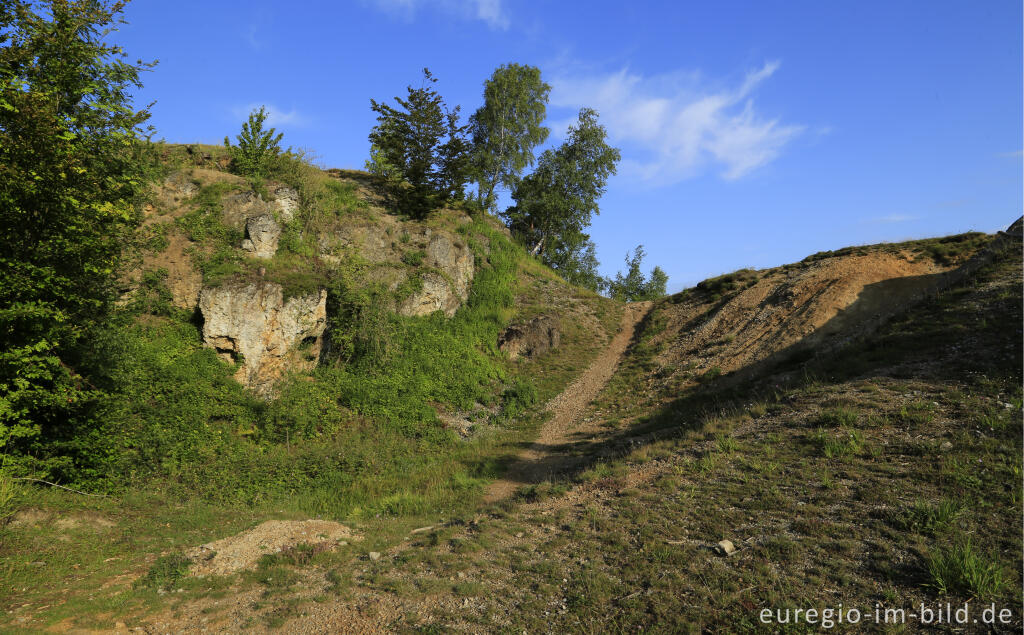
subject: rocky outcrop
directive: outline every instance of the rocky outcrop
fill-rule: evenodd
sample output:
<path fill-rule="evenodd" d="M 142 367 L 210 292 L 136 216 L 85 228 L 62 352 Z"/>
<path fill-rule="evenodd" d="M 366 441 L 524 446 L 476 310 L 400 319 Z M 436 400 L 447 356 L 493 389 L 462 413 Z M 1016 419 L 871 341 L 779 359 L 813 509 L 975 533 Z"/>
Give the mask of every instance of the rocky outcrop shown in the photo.
<path fill-rule="evenodd" d="M 242 248 L 247 251 L 254 252 L 255 257 L 267 259 L 272 258 L 277 250 L 279 240 L 282 230 L 271 214 L 263 214 L 246 219 L 246 233 L 247 237 L 242 243 Z"/>
<path fill-rule="evenodd" d="M 273 204 L 282 223 L 286 223 L 290 222 L 298 211 L 300 203 L 299 193 L 293 188 L 286 186 L 279 186 L 273 190 L 274 199 Z"/>
<path fill-rule="evenodd" d="M 272 190 L 273 198 L 269 201 L 264 201 L 260 195 L 252 191 L 243 191 L 225 196 L 222 200 L 222 217 L 225 223 L 238 229 L 244 228 L 248 219 L 259 216 L 276 214 L 281 223 L 289 223 L 298 212 L 300 201 L 298 192 L 293 188 L 286 186 L 279 186 Z"/>
<path fill-rule="evenodd" d="M 275 383 L 290 371 L 311 371 L 316 365 L 322 348 L 326 319 L 326 291 L 284 299 L 281 285 L 261 281 L 206 288 L 200 293 L 199 306 L 203 319 L 203 343 L 213 348 L 227 361 L 241 361 L 241 366 L 235 376 L 238 381 L 263 396 L 271 396 Z"/>
<path fill-rule="evenodd" d="M 549 316 L 541 316 L 524 323 L 510 326 L 499 336 L 499 349 L 507 354 L 512 361 L 520 357 L 533 358 L 559 346 L 560 342 L 560 331 L 557 319 Z"/>
<path fill-rule="evenodd" d="M 474 256 L 469 246 L 443 233 L 433 231 L 425 250 L 422 264 L 437 271 L 428 271 L 420 275 L 421 287 L 401 304 L 398 311 L 401 315 L 412 316 L 427 315 L 439 309 L 450 318 L 467 299 L 474 272 Z"/>
<path fill-rule="evenodd" d="M 381 266 L 367 274 L 367 281 L 383 283 L 391 290 L 398 288 L 410 275 L 419 276 L 419 289 L 397 305 L 397 312 L 406 316 L 423 316 L 439 310 L 450 318 L 468 298 L 475 269 L 474 255 L 469 245 L 456 234 L 421 226 L 395 225 L 379 224 L 355 224 L 343 226 L 319 240 L 320 255 L 326 262 L 337 262 L 343 253 L 351 251 L 367 262 Z"/>

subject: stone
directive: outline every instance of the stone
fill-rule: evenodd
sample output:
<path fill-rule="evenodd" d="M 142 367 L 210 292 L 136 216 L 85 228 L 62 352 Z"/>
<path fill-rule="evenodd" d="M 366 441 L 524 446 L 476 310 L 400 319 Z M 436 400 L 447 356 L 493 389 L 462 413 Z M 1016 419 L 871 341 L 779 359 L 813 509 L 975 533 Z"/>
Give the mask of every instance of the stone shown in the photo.
<path fill-rule="evenodd" d="M 273 192 L 275 209 L 278 213 L 280 219 L 282 223 L 287 223 L 292 221 L 300 205 L 300 200 L 299 193 L 293 188 L 286 186 L 278 186 Z"/>
<path fill-rule="evenodd" d="M 729 556 L 736 552 L 736 549 L 733 543 L 729 540 L 726 539 L 721 541 L 715 546 L 714 551 L 719 555 L 725 556 Z"/>
<path fill-rule="evenodd" d="M 274 206 L 262 200 L 260 196 L 252 191 L 242 191 L 222 197 L 222 219 L 224 223 L 236 229 L 244 229 L 249 218 L 266 214 L 272 214 Z"/>
<path fill-rule="evenodd" d="M 953 444 L 949 441 L 948 440 L 943 442 L 940 445 L 940 450 L 944 452 L 947 452 L 952 450 L 953 448 Z"/>
<path fill-rule="evenodd" d="M 424 250 L 424 266 L 438 271 L 428 271 L 420 275 L 421 287 L 401 304 L 398 311 L 401 315 L 412 316 L 427 315 L 439 310 L 449 317 L 453 316 L 459 307 L 467 300 L 475 269 L 475 261 L 471 248 L 466 244 L 442 232 L 425 229 L 423 235 L 430 238 Z"/>
<path fill-rule="evenodd" d="M 368 556 L 371 561 L 376 561 L 380 560 L 381 556 L 381 553 L 373 551 L 372 551 L 368 553 Z"/>
<path fill-rule="evenodd" d="M 499 337 L 498 343 L 499 349 L 507 354 L 512 361 L 520 357 L 534 358 L 560 346 L 560 331 L 557 319 L 550 316 L 539 316 L 527 322 L 509 326 Z"/>
<path fill-rule="evenodd" d="M 200 294 L 199 307 L 203 320 L 202 334 L 204 344 L 216 350 L 228 362 L 242 361 L 235 377 L 238 381 L 263 397 L 272 396 L 274 384 L 288 371 L 310 371 L 317 365 L 324 343 L 327 292 L 323 290 L 284 299 L 282 287 L 274 282 L 227 283 L 222 286 L 203 289 Z"/>
<path fill-rule="evenodd" d="M 263 214 L 247 219 L 246 226 L 247 240 L 243 241 L 242 248 L 254 252 L 256 257 L 267 259 L 272 258 L 276 252 L 282 229 L 271 214 Z"/>

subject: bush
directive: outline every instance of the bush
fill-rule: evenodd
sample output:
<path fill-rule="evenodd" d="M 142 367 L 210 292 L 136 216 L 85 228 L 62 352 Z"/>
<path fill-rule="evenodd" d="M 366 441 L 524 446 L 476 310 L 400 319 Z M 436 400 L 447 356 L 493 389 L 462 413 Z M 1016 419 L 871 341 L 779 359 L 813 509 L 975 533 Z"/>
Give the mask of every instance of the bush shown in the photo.
<path fill-rule="evenodd" d="M 263 126 L 268 116 L 265 107 L 261 106 L 258 110 L 252 110 L 247 121 L 243 123 L 240 134 L 236 137 L 238 145 L 233 147 L 226 136 L 223 144 L 232 151 L 232 166 L 237 173 L 250 178 L 257 185 L 270 174 L 281 151 L 280 142 L 284 133 L 276 133 L 275 129 L 264 130 Z"/>

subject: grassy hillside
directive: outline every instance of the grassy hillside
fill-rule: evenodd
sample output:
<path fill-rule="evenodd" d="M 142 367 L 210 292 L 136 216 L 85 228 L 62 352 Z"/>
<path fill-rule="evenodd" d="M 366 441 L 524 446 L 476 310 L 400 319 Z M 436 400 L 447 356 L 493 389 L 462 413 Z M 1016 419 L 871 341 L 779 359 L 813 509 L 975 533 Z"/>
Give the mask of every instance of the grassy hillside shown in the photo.
<path fill-rule="evenodd" d="M 384 392 L 406 389 L 371 368 L 320 369 L 313 380 L 288 385 L 279 407 L 221 400 L 244 412 L 252 406 L 259 435 L 221 432 L 230 451 L 184 464 L 229 490 L 214 496 L 194 474 L 143 480 L 145 487 L 103 500 L 51 490 L 22 494 L 15 519 L 1 534 L 8 628 L 23 629 L 55 624 L 108 629 L 115 620 L 161 629 L 296 630 L 426 630 L 748 632 L 780 629 L 761 620 L 762 610 L 809 609 L 858 609 L 866 621 L 875 609 L 904 610 L 906 632 L 925 628 L 908 613 L 948 602 L 978 618 L 989 605 L 1012 612 L 996 632 L 1019 632 L 1022 436 L 1022 259 L 1018 241 L 985 266 L 955 276 L 993 237 L 970 235 L 951 239 L 869 247 L 821 255 L 789 267 L 713 280 L 655 305 L 610 384 L 578 417 L 596 432 L 564 449 L 580 457 L 570 472 L 523 486 L 515 497 L 487 507 L 478 503 L 482 484 L 494 478 L 541 421 L 535 407 L 498 420 L 470 440 L 419 434 L 380 415 L 362 414 L 328 432 L 274 438 L 268 412 L 290 422 L 316 404 L 336 409 L 346 381 Z M 828 355 L 789 354 L 790 339 L 749 358 L 757 373 L 696 371 L 683 357 L 694 331 L 711 334 L 719 360 L 747 346 L 741 329 L 727 342 L 731 321 L 779 304 L 752 300 L 802 286 L 864 259 L 923 279 L 928 285 L 888 286 L 896 310 L 879 329 L 854 311 L 828 310 L 808 323 L 827 325 L 843 314 L 842 329 L 823 339 Z M 508 302 L 505 320 L 557 310 L 565 327 L 563 346 L 535 360 L 507 362 L 482 338 L 476 351 L 502 374 L 492 383 L 494 404 L 541 402 L 563 388 L 607 342 L 622 309 L 568 286 L 509 244 L 513 274 L 492 280 Z M 308 547 L 263 559 L 256 571 L 226 577 L 188 578 L 179 558 L 185 548 L 235 533 L 269 517 L 300 518 L 313 514 L 344 520 L 365 538 L 331 552 Z M 451 321 L 406 317 L 395 323 L 418 342 L 479 332 L 469 326 L 484 324 L 472 303 Z M 209 389 L 233 396 L 229 368 L 209 354 Z M 152 358 L 172 361 L 185 336 L 163 345 L 146 330 Z M 137 329 L 195 329 L 185 320 L 147 317 Z M 851 277 L 856 299 L 879 282 Z M 738 550 L 726 558 L 714 549 L 725 538 Z M 187 354 L 203 358 L 193 332 Z M 492 250 L 506 238 L 488 233 Z M 310 420 L 332 420 L 322 408 Z M 795 313 L 808 313 L 796 294 Z M 182 403 L 206 404 L 206 395 Z"/>
<path fill-rule="evenodd" d="M 153 167 L 158 183 L 169 175 L 198 189 L 190 199 L 173 198 L 180 189 L 157 189 L 147 212 L 137 288 L 122 312 L 120 326 L 95 343 L 110 359 L 104 386 L 114 395 L 83 429 L 21 461 L 18 474 L 40 476 L 90 493 L 78 495 L 24 481 L 15 482 L 11 501 L 1 498 L 0 565 L 4 573 L 0 596 L 4 609 L 52 604 L 64 597 L 95 596 L 96 580 L 147 571 L 157 557 L 244 527 L 259 518 L 314 516 L 399 526 L 472 508 L 484 485 L 495 478 L 539 422 L 541 404 L 574 377 L 615 332 L 622 305 L 569 285 L 527 255 L 490 216 L 443 209 L 425 222 L 413 222 L 382 207 L 361 173 L 317 170 L 297 161 L 282 182 L 300 190 L 303 212 L 286 226 L 278 252 L 271 260 L 255 260 L 237 248 L 242 236 L 222 221 L 223 202 L 249 185 L 218 168 L 216 147 L 167 147 Z M 333 351 L 312 374 L 286 377 L 273 401 L 259 400 L 231 378 L 236 368 L 201 344 L 201 322 L 193 312 L 176 307 L 169 286 L 194 272 L 206 287 L 257 276 L 284 285 L 286 295 L 317 287 L 327 288 Z M 465 237 L 478 263 L 467 303 L 453 316 L 402 317 L 387 309 L 409 288 L 390 289 L 367 280 L 368 265 L 357 251 L 339 262 L 325 262 L 314 247 L 319 238 L 350 222 L 394 228 L 396 248 L 412 253 L 416 247 L 401 240 L 403 229 L 435 228 Z M 497 349 L 498 334 L 512 321 L 540 313 L 556 316 L 563 325 L 562 345 L 538 359 L 511 361 Z M 132 602 L 118 586 L 95 602 Z M 400 263 L 414 276 L 423 267 L 411 256 Z M 448 423 L 453 416 L 464 420 L 466 437 Z M 82 606 L 71 601 L 58 614 L 78 612 Z"/>

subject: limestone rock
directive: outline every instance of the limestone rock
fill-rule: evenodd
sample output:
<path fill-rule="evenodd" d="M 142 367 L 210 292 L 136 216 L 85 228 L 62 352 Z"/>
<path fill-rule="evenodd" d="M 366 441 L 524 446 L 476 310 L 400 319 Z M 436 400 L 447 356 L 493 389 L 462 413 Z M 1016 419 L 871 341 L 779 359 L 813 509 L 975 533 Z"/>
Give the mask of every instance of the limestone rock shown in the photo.
<path fill-rule="evenodd" d="M 559 346 L 560 342 L 560 333 L 558 321 L 554 317 L 546 316 L 539 316 L 525 323 L 510 326 L 500 335 L 498 343 L 500 350 L 507 353 L 510 359 L 514 360 L 522 356 L 533 358 Z"/>
<path fill-rule="evenodd" d="M 261 282 L 257 283 L 239 283 L 203 289 L 200 295 L 199 306 L 203 319 L 203 342 L 216 350 L 228 361 L 243 360 L 235 379 L 264 397 L 272 394 L 274 383 L 288 371 L 310 371 L 316 366 L 324 341 L 323 335 L 326 325 L 326 304 L 327 294 L 325 290 L 284 300 L 282 287 L 276 283 Z"/>
<path fill-rule="evenodd" d="M 299 208 L 300 202 L 299 193 L 293 188 L 286 186 L 280 186 L 273 190 L 275 208 L 282 223 L 289 223 L 294 217 Z"/>
<path fill-rule="evenodd" d="M 736 549 L 733 543 L 730 540 L 726 539 L 721 541 L 715 546 L 714 551 L 719 555 L 725 556 L 729 556 L 736 552 Z"/>
<path fill-rule="evenodd" d="M 243 242 L 242 248 L 255 253 L 256 257 L 270 259 L 276 253 L 281 232 L 281 228 L 271 214 L 263 214 L 247 219 L 246 226 L 247 240 Z"/>
<path fill-rule="evenodd" d="M 272 213 L 274 206 L 262 200 L 260 196 L 252 191 L 244 191 L 224 196 L 222 200 L 222 218 L 225 224 L 237 229 L 245 228 L 248 218 Z"/>
<path fill-rule="evenodd" d="M 443 311 L 446 316 L 451 317 L 468 298 L 470 287 L 474 273 L 474 256 L 469 246 L 441 232 L 431 232 L 427 228 L 423 235 L 430 238 L 424 250 L 424 265 L 440 272 L 429 271 L 420 276 L 422 284 L 421 289 L 405 300 L 399 308 L 399 313 L 408 316 L 426 315 L 438 310 Z"/>
<path fill-rule="evenodd" d="M 460 301 L 446 278 L 434 272 L 427 272 L 420 276 L 421 288 L 399 305 L 399 313 L 406 316 L 419 316 L 428 315 L 438 310 L 443 311 L 446 316 L 452 317 L 460 305 Z"/>

